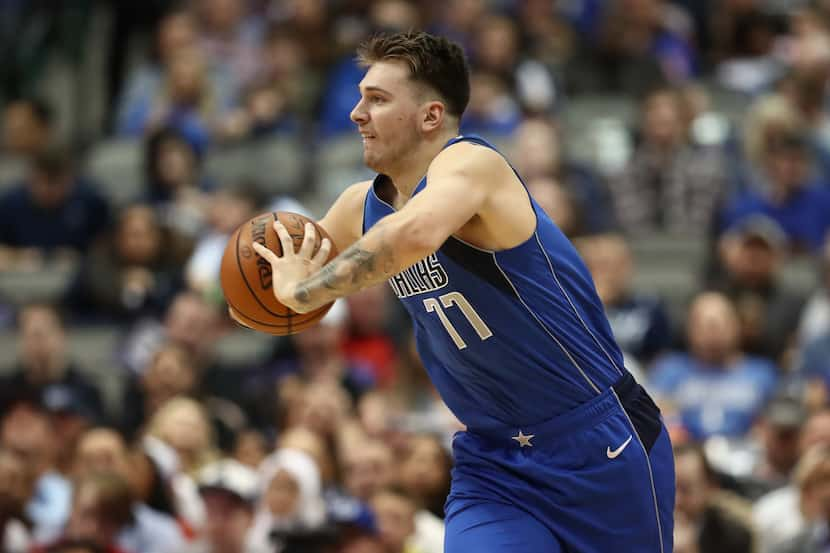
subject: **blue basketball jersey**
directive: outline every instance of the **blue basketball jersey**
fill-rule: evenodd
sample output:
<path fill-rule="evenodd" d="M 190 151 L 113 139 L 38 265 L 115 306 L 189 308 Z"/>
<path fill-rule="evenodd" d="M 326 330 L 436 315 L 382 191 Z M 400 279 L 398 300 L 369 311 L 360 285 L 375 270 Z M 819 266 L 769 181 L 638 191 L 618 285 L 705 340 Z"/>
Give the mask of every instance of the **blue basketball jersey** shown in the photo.
<path fill-rule="evenodd" d="M 470 429 L 532 424 L 573 409 L 605 391 L 625 374 L 621 351 L 616 344 L 591 277 L 571 243 L 531 197 L 536 219 L 535 232 L 522 244 L 503 251 L 487 251 L 451 236 L 438 251 L 392 278 L 389 283 L 412 317 L 418 352 L 436 388 L 453 413 Z M 364 203 L 363 233 L 395 209 L 377 194 L 377 186 L 387 177 L 379 175 L 368 192 Z M 492 145 L 477 136 L 458 136 L 444 147 L 463 141 L 494 149 Z M 416 195 L 428 185 L 425 176 L 413 191 Z"/>

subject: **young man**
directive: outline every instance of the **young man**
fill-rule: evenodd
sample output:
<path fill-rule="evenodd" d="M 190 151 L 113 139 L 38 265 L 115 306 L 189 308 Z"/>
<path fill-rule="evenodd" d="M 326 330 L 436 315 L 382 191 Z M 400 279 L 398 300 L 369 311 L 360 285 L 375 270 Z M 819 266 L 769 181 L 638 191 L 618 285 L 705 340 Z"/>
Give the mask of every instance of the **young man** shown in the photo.
<path fill-rule="evenodd" d="M 505 159 L 481 138 L 458 136 L 459 121 L 469 98 L 468 70 L 460 46 L 421 32 L 376 37 L 361 46 L 358 57 L 369 70 L 360 84 L 361 98 L 351 115 L 363 137 L 365 161 L 379 176 L 346 189 L 321 222 L 342 254 L 324 266 L 330 246 L 325 240 L 317 256 L 311 255 L 315 232 L 309 224 L 301 250 L 295 254 L 285 227 L 275 222 L 286 255 L 280 257 L 260 246 L 256 251 L 272 264 L 276 299 L 301 313 L 387 279 L 413 318 L 419 353 L 443 399 L 468 429 L 454 438 L 455 469 L 446 509 L 446 551 L 529 553 L 567 551 L 671 552 L 674 479 L 671 446 L 656 406 L 625 369 L 588 271 L 567 239 L 528 195 L 522 182 Z"/>

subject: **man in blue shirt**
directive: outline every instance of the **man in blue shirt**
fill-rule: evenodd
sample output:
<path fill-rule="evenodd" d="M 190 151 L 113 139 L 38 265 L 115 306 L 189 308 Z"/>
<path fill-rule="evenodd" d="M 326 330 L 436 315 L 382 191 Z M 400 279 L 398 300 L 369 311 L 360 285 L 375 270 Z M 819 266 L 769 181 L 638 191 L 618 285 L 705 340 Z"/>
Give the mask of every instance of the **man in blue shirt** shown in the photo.
<path fill-rule="evenodd" d="M 82 252 L 107 228 L 109 221 L 109 206 L 102 196 L 74 172 L 73 162 L 68 151 L 57 148 L 51 148 L 36 154 L 26 179 L 0 198 L 0 263 L 4 260 L 13 264 L 28 254 L 43 255 L 64 249 Z"/>
<path fill-rule="evenodd" d="M 708 292 L 699 295 L 693 303 L 689 313 L 688 334 L 689 352 L 666 355 L 655 364 L 649 382 L 649 389 L 659 398 L 678 407 L 684 425 L 696 439 L 704 439 L 713 435 L 740 437 L 746 434 L 775 389 L 776 373 L 774 365 L 765 359 L 744 355 L 739 346 L 739 325 L 736 311 L 731 302 L 721 293 Z"/>
<path fill-rule="evenodd" d="M 740 221 L 752 215 L 765 215 L 779 224 L 786 233 L 791 249 L 812 252 L 818 251 L 830 230 L 830 186 L 825 182 L 816 179 L 810 174 L 809 157 L 805 138 L 796 134 L 790 134 L 772 142 L 765 153 L 764 173 L 765 181 L 741 193 L 726 205 L 719 218 L 719 231 L 723 232 L 733 227 Z"/>

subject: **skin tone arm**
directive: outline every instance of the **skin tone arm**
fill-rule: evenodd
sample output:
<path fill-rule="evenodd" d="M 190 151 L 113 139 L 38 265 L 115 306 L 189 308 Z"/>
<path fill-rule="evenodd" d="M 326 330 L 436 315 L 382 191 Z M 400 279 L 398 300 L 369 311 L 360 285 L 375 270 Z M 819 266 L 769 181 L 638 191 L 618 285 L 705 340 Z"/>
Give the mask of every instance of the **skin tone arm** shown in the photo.
<path fill-rule="evenodd" d="M 323 246 L 317 256 L 311 257 L 312 246 L 315 240 L 313 227 L 307 228 L 304 242 L 299 252 L 293 253 L 292 240 L 283 226 L 276 222 L 274 226 L 288 255 L 279 257 L 267 248 L 254 244 L 256 251 L 271 263 L 274 276 L 274 291 L 278 301 L 300 313 L 309 312 L 330 302 L 386 280 L 437 250 L 448 238 L 487 207 L 497 180 L 494 176 L 501 174 L 503 161 L 488 149 L 450 147 L 438 155 L 430 166 L 428 177 L 430 184 L 398 211 L 382 219 L 368 232 L 329 263 L 323 266 L 329 246 Z"/>

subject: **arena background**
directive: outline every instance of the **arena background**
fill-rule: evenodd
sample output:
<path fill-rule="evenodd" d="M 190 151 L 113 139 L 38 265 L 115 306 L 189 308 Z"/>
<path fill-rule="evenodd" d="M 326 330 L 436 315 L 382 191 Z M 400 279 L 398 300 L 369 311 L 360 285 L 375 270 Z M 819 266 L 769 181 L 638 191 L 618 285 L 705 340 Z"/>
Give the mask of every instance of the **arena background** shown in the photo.
<path fill-rule="evenodd" d="M 676 447 L 678 485 L 675 540 L 677 553 L 822 552 L 828 540 L 830 465 L 830 119 L 827 112 L 830 71 L 830 2 L 823 0 L 195 0 L 189 1 L 0 0 L 0 418 L 0 534 L 4 551 L 242 552 L 301 551 L 440 553 L 451 457 L 447 446 L 459 426 L 433 392 L 413 349 L 408 322 L 385 285 L 338 303 L 320 326 L 294 338 L 277 338 L 239 328 L 228 319 L 218 283 L 218 264 L 229 232 L 257 211 L 280 209 L 320 216 L 343 188 L 371 175 L 362 164 L 362 144 L 349 119 L 361 74 L 353 59 L 356 45 L 371 33 L 423 28 L 461 42 L 471 63 L 472 98 L 461 128 L 497 143 L 524 178 L 533 195 L 579 248 L 591 270 L 630 369 L 659 401 Z"/>

